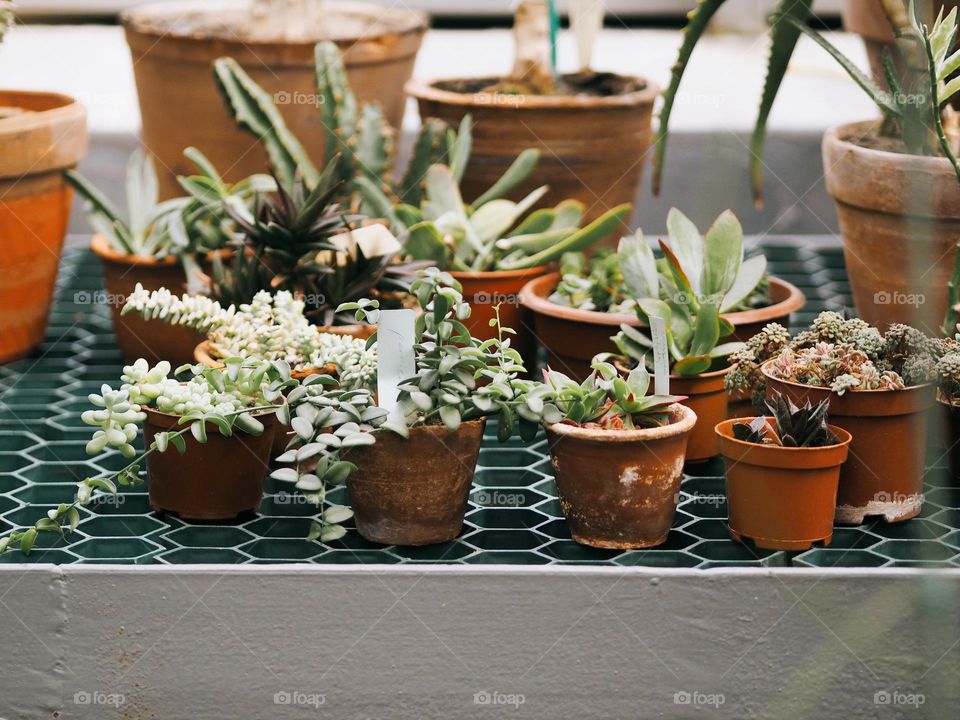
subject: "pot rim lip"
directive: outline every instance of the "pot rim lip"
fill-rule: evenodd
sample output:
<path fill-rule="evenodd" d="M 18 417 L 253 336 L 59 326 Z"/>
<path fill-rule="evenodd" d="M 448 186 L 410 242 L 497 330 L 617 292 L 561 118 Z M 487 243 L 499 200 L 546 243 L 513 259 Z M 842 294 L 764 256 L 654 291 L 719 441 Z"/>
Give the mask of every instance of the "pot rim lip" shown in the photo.
<path fill-rule="evenodd" d="M 822 143 L 824 147 L 835 146 L 841 151 L 868 154 L 879 158 L 888 163 L 896 165 L 896 169 L 900 171 L 927 169 L 935 169 L 939 172 L 948 173 L 954 176 L 954 170 L 946 157 L 914 155 L 867 147 L 845 139 L 840 136 L 859 130 L 871 130 L 880 126 L 880 120 L 866 120 L 841 124 L 830 127 L 824 134 Z"/>
<path fill-rule="evenodd" d="M 335 7 L 358 10 L 366 7 L 372 16 L 378 11 L 390 10 L 398 16 L 403 15 L 409 20 L 402 27 L 383 32 L 337 39 L 326 37 L 320 37 L 307 40 L 288 40 L 281 38 L 259 39 L 240 39 L 196 32 L 174 31 L 168 28 L 162 30 L 151 27 L 149 21 L 161 19 L 168 13 L 177 18 L 176 10 L 182 13 L 190 9 L 216 17 L 216 10 L 227 8 L 239 8 L 233 4 L 225 2 L 201 2 L 197 0 L 176 0 L 172 2 L 161 2 L 155 1 L 125 9 L 118 16 L 125 31 L 157 37 L 158 42 L 165 38 L 202 42 L 209 41 L 233 41 L 253 47 L 276 46 L 314 46 L 322 41 L 343 42 L 353 45 L 359 42 L 377 41 L 384 38 L 423 34 L 429 29 L 429 17 L 424 11 L 403 7 L 386 8 L 370 2 L 354 1 L 337 3 Z"/>
<path fill-rule="evenodd" d="M 936 401 L 940 404 L 949 409 L 955 409 L 960 411 L 960 404 L 954 404 L 943 398 L 940 390 L 938 389 L 936 396 Z"/>
<path fill-rule="evenodd" d="M 522 277 L 528 275 L 537 275 L 532 280 L 544 275 L 549 267 L 549 263 L 529 268 L 514 270 L 472 271 L 448 271 L 450 275 L 457 279 L 461 278 L 471 280 L 502 279 L 510 279 Z"/>
<path fill-rule="evenodd" d="M 168 419 L 176 421 L 183 417 L 172 413 L 163 412 L 145 405 L 141 405 L 141 410 L 148 415 L 147 423 L 152 415 L 161 418 Z M 272 415 L 276 415 L 276 408 L 269 410 L 265 410 L 252 413 L 253 418 L 264 417 Z M 285 404 L 286 400 L 281 396 L 282 403 Z M 182 425 L 176 424 L 181 427 L 186 427 L 187 423 Z"/>
<path fill-rule="evenodd" d="M 531 110 L 554 109 L 572 111 L 621 107 L 632 107 L 653 104 L 660 93 L 659 85 L 642 76 L 613 73 L 620 77 L 645 83 L 644 89 L 613 96 L 560 96 L 518 95 L 522 102 L 500 106 L 506 110 Z M 445 77 L 428 80 L 411 79 L 404 86 L 404 92 L 419 101 L 426 100 L 454 106 L 487 108 L 497 107 L 479 102 L 476 98 L 483 93 L 462 93 L 437 87 L 437 84 L 469 80 L 495 80 L 504 78 L 479 76 Z"/>
<path fill-rule="evenodd" d="M 560 272 L 551 272 L 532 279 L 520 290 L 519 297 L 521 303 L 536 313 L 563 320 L 587 324 L 617 327 L 622 324 L 637 326 L 638 321 L 635 315 L 617 314 L 571 308 L 552 302 L 538 292 L 541 286 L 550 285 L 554 290 L 560 281 Z M 770 283 L 783 287 L 789 292 L 788 297 L 781 301 L 764 307 L 750 310 L 722 314 L 736 327 L 761 322 L 769 322 L 780 316 L 799 310 L 806 301 L 806 297 L 800 289 L 791 283 L 775 276 L 769 276 Z"/>
<path fill-rule="evenodd" d="M 688 407 L 679 403 L 674 403 L 667 408 L 678 415 L 677 420 L 666 425 L 650 428 L 637 428 L 630 430 L 607 430 L 592 428 L 587 428 L 561 423 L 547 424 L 543 425 L 547 431 L 558 435 L 576 439 L 591 440 L 603 442 L 619 442 L 648 441 L 668 439 L 684 434 L 692 430 L 697 421 L 697 417 L 694 411 Z"/>
<path fill-rule="evenodd" d="M 215 369 L 221 369 L 226 367 L 221 358 L 217 358 L 210 352 L 212 345 L 209 339 L 203 339 L 194 349 L 194 360 L 199 364 Z M 336 370 L 335 364 L 331 364 L 322 368 L 311 367 L 306 369 L 298 370 L 291 368 L 291 377 L 295 378 L 304 378 L 314 375 L 332 375 Z M 330 371 L 328 368 L 334 368 Z"/>
<path fill-rule="evenodd" d="M 932 387 L 933 383 L 928 382 L 899 389 L 852 390 L 848 393 L 841 395 L 833 392 L 830 388 L 807 385 L 793 381 L 783 379 L 772 374 L 769 366 L 774 362 L 775 358 L 762 363 L 760 370 L 766 378 L 771 379 L 789 386 L 800 388 L 810 391 L 823 391 L 833 398 L 845 398 L 849 396 L 861 395 L 866 397 L 890 394 L 924 391 Z"/>
<path fill-rule="evenodd" d="M 119 253 L 111 247 L 106 237 L 98 233 L 93 235 L 90 244 L 91 250 L 102 260 L 133 266 L 168 267 L 176 265 L 178 261 L 176 257 L 170 256 L 159 258 Z"/>
<path fill-rule="evenodd" d="M 9 95 L 17 95 L 51 99 L 61 103 L 53 107 L 43 110 L 31 111 L 22 115 L 12 115 L 0 120 L 0 130 L 8 130 L 19 124 L 17 120 L 28 118 L 35 124 L 37 119 L 49 120 L 49 122 L 64 118 L 76 123 L 85 121 L 86 113 L 83 103 L 71 96 L 60 92 L 0 87 L 0 98 Z"/>
<path fill-rule="evenodd" d="M 715 435 L 724 440 L 744 449 L 761 448 L 776 452 L 780 451 L 788 453 L 803 454 L 808 454 L 819 451 L 830 451 L 839 448 L 849 446 L 852 441 L 852 433 L 836 425 L 828 424 L 828 428 L 842 441 L 830 445 L 815 447 L 787 447 L 772 445 L 766 445 L 748 442 L 737 439 L 732 434 L 732 428 L 735 423 L 754 419 L 759 416 L 746 416 L 739 418 L 729 418 L 718 423 L 714 428 Z M 763 416 L 769 421 L 774 420 L 773 416 Z M 731 435 L 721 431 L 731 429 Z"/>

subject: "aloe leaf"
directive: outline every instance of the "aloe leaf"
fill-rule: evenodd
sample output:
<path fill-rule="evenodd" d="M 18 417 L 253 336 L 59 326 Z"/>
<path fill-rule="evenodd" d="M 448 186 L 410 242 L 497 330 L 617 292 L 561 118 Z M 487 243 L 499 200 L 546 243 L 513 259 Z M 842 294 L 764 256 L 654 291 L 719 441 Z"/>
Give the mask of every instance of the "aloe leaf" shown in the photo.
<path fill-rule="evenodd" d="M 467 114 L 463 118 L 458 130 L 455 135 L 455 139 L 452 145 L 450 160 L 448 164 L 457 183 L 461 183 L 472 153 L 472 137 L 473 123 L 471 114 Z"/>
<path fill-rule="evenodd" d="M 699 230 L 693 222 L 677 208 L 671 208 L 667 217 L 667 228 L 670 241 L 670 247 L 687 277 L 694 292 L 699 293 L 700 289 L 700 276 L 704 255 L 704 240 Z"/>
<path fill-rule="evenodd" d="M 533 171 L 539 162 L 541 154 L 537 149 L 528 148 L 521 153 L 496 183 L 472 203 L 473 207 L 479 207 L 492 200 L 505 196 L 526 179 Z"/>
<path fill-rule="evenodd" d="M 721 312 L 728 311 L 735 307 L 748 297 L 757 287 L 765 274 L 767 266 L 767 261 L 764 255 L 756 255 L 744 261 L 740 267 L 733 284 L 724 297 L 721 307 Z"/>
<path fill-rule="evenodd" d="M 423 123 L 417 136 L 407 168 L 396 191 L 402 202 L 417 207 L 421 205 L 426 174 L 430 166 L 443 161 L 446 153 L 446 144 L 445 137 L 447 126 L 444 122 L 434 119 L 428 119 Z"/>
<path fill-rule="evenodd" d="M 129 227 L 109 200 L 80 174 L 72 170 L 65 170 L 64 177 L 67 182 L 88 204 L 88 211 L 92 224 L 94 216 L 100 219 L 101 227 L 110 229 L 109 233 L 104 233 L 101 229 L 101 234 L 115 237 L 117 241 L 121 243 L 125 252 L 129 254 L 135 254 Z"/>
<path fill-rule="evenodd" d="M 738 218 L 728 209 L 720 215 L 707 232 L 705 238 L 705 252 L 701 285 L 701 301 L 715 301 L 718 307 L 733 285 L 743 260 L 743 230 Z"/>
<path fill-rule="evenodd" d="M 659 275 L 657 271 L 656 259 L 651 248 L 644 238 L 642 231 L 638 229 L 635 236 L 626 236 L 619 241 L 617 253 L 620 263 L 621 270 L 626 287 L 631 296 L 635 298 L 659 298 Z"/>

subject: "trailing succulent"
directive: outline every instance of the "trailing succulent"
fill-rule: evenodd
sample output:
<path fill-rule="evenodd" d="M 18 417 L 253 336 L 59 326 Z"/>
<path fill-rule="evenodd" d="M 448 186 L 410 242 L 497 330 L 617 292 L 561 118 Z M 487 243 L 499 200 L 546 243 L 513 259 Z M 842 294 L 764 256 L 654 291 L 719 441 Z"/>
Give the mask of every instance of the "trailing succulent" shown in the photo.
<path fill-rule="evenodd" d="M 765 416 L 758 417 L 747 423 L 742 422 L 734 423 L 732 429 L 735 438 L 744 442 L 792 448 L 804 448 L 825 447 L 836 443 L 836 439 L 829 429 L 827 422 L 829 400 L 824 400 L 814 406 L 809 400 L 803 407 L 798 407 L 788 398 L 778 393 L 771 403 L 766 403 L 766 409 L 774 419 L 776 425 L 772 427 Z"/>
<path fill-rule="evenodd" d="M 647 394 L 650 387 L 650 376 L 643 363 L 622 378 L 614 366 L 606 362 L 596 361 L 592 364 L 593 372 L 582 383 L 578 383 L 562 373 L 548 368 L 543 371 L 544 382 L 527 397 L 542 402 L 549 411 L 543 414 L 543 422 L 568 424 L 580 427 L 608 430 L 622 430 L 661 426 L 669 421 L 671 405 L 687 398 L 679 396 Z"/>
<path fill-rule="evenodd" d="M 812 15 L 813 0 L 780 0 L 777 11 L 770 16 L 771 43 L 765 84 L 751 144 L 751 171 L 756 201 L 760 205 L 763 155 L 768 119 L 800 35 L 804 34 L 826 50 L 877 105 L 883 117 L 880 131 L 883 136 L 900 139 L 906 153 L 933 156 L 942 155 L 950 160 L 960 180 L 960 165 L 955 157 L 957 122 L 947 110 L 948 103 L 960 88 L 960 78 L 956 74 L 960 64 L 960 51 L 953 51 L 956 34 L 956 8 L 943 18 L 942 11 L 931 27 L 920 22 L 912 0 L 884 0 L 878 4 L 888 19 L 897 39 L 893 51 L 884 51 L 883 70 L 888 90 L 882 89 L 808 23 Z M 671 82 L 665 92 L 659 127 L 655 140 L 654 193 L 659 193 L 672 109 L 691 55 L 713 16 L 727 0 L 698 0 L 696 7 L 689 15 L 677 61 L 672 68 Z"/>
<path fill-rule="evenodd" d="M 250 303 L 225 307 L 208 297 L 185 294 L 178 298 L 166 289 L 148 292 L 138 283 L 134 292 L 127 299 L 121 314 L 134 312 L 146 319 L 159 319 L 171 324 L 191 328 L 207 336 L 214 357 L 223 358 L 233 357 L 252 358 L 269 361 L 282 360 L 298 371 L 325 370 L 331 365 L 341 388 L 369 387 L 375 386 L 377 362 L 375 345 L 368 348 L 364 340 L 321 331 L 304 317 L 304 302 L 295 298 L 287 291 L 278 291 L 274 296 L 265 291 L 258 292 Z"/>
<path fill-rule="evenodd" d="M 651 317 L 664 320 L 672 372 L 687 376 L 697 375 L 725 365 L 727 356 L 741 348 L 742 342 L 719 343 L 735 329 L 720 313 L 722 308 L 736 305 L 757 283 L 756 270 L 762 271 L 761 263 L 755 263 L 745 272 L 743 260 L 743 231 L 735 215 L 727 210 L 717 218 L 701 242 L 696 228 L 678 213 L 673 216 L 672 247 L 661 239 L 660 246 L 665 255 L 666 272 L 658 270 L 652 251 L 641 235 L 621 239 L 618 251 L 624 281 L 631 296 L 635 298 L 638 319 L 649 328 Z M 652 354 L 653 340 L 640 329 L 623 323 L 620 331 L 613 339 L 621 353 L 636 362 L 644 362 Z M 688 275 L 687 269 L 694 269 L 698 274 Z"/>

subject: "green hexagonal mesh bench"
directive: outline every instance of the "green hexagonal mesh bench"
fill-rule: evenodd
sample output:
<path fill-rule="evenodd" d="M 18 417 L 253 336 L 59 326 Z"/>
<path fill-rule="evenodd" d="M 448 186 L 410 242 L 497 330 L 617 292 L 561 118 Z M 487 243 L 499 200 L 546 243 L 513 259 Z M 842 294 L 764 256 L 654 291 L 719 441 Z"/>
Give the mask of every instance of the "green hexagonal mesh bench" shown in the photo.
<path fill-rule="evenodd" d="M 622 552 L 591 549 L 574 543 L 562 518 L 543 437 L 525 448 L 517 438 L 501 446 L 489 426 L 463 531 L 454 542 L 421 548 L 383 547 L 365 541 L 355 531 L 329 546 L 305 540 L 314 508 L 270 480 L 260 513 L 237 525 L 197 525 L 152 512 L 143 486 L 83 508 L 80 528 L 65 539 L 44 532 L 29 558 L 16 550 L 0 556 L 0 562 L 63 563 L 443 563 L 539 565 L 579 564 L 697 568 L 741 566 L 854 567 L 948 567 L 960 565 L 960 493 L 941 466 L 928 471 L 926 501 L 921 518 L 897 525 L 874 523 L 855 528 L 836 528 L 832 545 L 798 554 L 757 550 L 732 541 L 727 533 L 722 463 L 718 460 L 687 470 L 673 531 L 664 545 L 651 550 Z M 32 357 L 0 368 L 0 533 L 33 524 L 52 505 L 72 500 L 77 480 L 124 464 L 118 453 L 90 460 L 83 450 L 90 431 L 78 420 L 88 393 L 117 380 L 121 367 L 102 290 L 99 262 L 86 250 L 65 253 L 46 342 Z M 823 309 L 838 309 L 851 305 L 841 249 L 830 245 L 814 247 L 786 242 L 763 246 L 773 273 L 803 288 L 809 302 L 793 322 L 805 326 Z M 337 501 L 345 501 L 345 489 L 337 488 Z"/>

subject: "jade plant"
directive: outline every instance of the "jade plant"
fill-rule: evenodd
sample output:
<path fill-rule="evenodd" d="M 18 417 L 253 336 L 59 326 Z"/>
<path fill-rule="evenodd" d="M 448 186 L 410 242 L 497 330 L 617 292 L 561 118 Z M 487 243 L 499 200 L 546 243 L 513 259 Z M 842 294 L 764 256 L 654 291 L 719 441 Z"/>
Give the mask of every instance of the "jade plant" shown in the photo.
<path fill-rule="evenodd" d="M 721 263 L 734 263 L 734 282 L 720 302 L 720 313 L 735 312 L 768 305 L 770 301 L 766 258 L 761 254 L 745 258 L 742 227 L 729 210 L 721 216 L 705 237 L 682 212 L 673 207 L 667 217 L 668 240 L 659 242 L 665 256 L 657 260 L 645 241 L 642 231 L 637 229 L 634 238 L 625 238 L 614 255 L 599 253 L 589 260 L 576 253 L 567 255 L 561 265 L 562 279 L 549 299 L 559 304 L 580 309 L 614 313 L 635 312 L 637 299 L 647 297 L 667 300 L 688 286 L 697 297 L 702 296 L 704 287 L 710 283 L 711 268 Z"/>
<path fill-rule="evenodd" d="M 133 312 L 148 320 L 158 319 L 171 324 L 191 328 L 207 337 L 212 357 L 220 359 L 234 357 L 287 362 L 294 371 L 324 370 L 331 365 L 341 388 L 372 387 L 376 381 L 376 348 L 354 337 L 322 332 L 304 316 L 305 303 L 284 290 L 272 295 L 265 291 L 258 292 L 250 303 L 226 307 L 207 297 L 187 294 L 177 297 L 165 288 L 148 293 L 139 283 L 122 308 L 122 314 Z"/>
<path fill-rule="evenodd" d="M 883 118 L 879 131 L 882 137 L 894 140 L 909 154 L 946 157 L 952 164 L 960 181 L 960 168 L 956 156 L 958 126 L 956 119 L 948 103 L 960 88 L 960 78 L 956 74 L 960 64 L 960 51 L 953 51 L 956 34 L 956 8 L 945 17 L 941 12 L 932 26 L 919 23 L 912 0 L 882 0 L 878 4 L 897 36 L 893 51 L 886 49 L 883 58 L 883 70 L 888 89 L 882 89 L 817 31 L 807 26 L 812 14 L 813 0 L 781 0 L 770 22 L 771 44 L 763 93 L 750 147 L 752 180 L 757 204 L 761 202 L 762 161 L 768 119 L 801 33 L 825 49 L 876 104 Z M 658 132 L 655 139 L 654 192 L 659 192 L 672 109 L 690 57 L 713 16 L 726 0 L 698 0 L 696 7 L 689 15 L 677 61 L 673 66 L 671 81 L 665 93 Z"/>
<path fill-rule="evenodd" d="M 660 245 L 666 257 L 666 272 L 658 272 L 652 251 L 642 237 L 625 238 L 618 249 L 625 285 L 636 300 L 637 317 L 644 325 L 649 326 L 651 317 L 664 320 L 672 371 L 678 375 L 691 376 L 701 374 L 726 363 L 727 356 L 741 348 L 742 342 L 719 342 L 735 329 L 720 313 L 722 308 L 736 304 L 756 286 L 754 270 L 744 271 L 742 227 L 734 214 L 726 210 L 713 224 L 700 245 L 698 231 L 688 222 L 681 222 L 679 213 L 674 215 L 674 226 L 671 237 L 674 247 L 661 240 Z M 620 351 L 630 359 L 640 362 L 652 355 L 653 339 L 642 330 L 624 323 L 614 341 Z M 699 274 L 688 275 L 688 269 Z"/>
<path fill-rule="evenodd" d="M 528 394 L 528 401 L 533 399 L 544 404 L 543 423 L 562 423 L 580 427 L 607 430 L 624 430 L 660 426 L 667 423 L 670 416 L 669 407 L 686 399 L 682 396 L 647 394 L 650 388 L 650 375 L 642 363 L 623 378 L 612 364 L 596 360 L 592 365 L 593 372 L 580 384 L 562 373 L 548 368 L 543 371 L 544 383 Z"/>
<path fill-rule="evenodd" d="M 829 401 L 824 400 L 814 406 L 809 400 L 802 407 L 798 407 L 788 398 L 778 392 L 771 402 L 766 404 L 766 409 L 775 421 L 772 426 L 765 416 L 756 417 L 748 423 L 738 422 L 732 425 L 733 436 L 738 440 L 755 444 L 769 445 L 790 448 L 808 448 L 823 447 L 835 444 L 836 440 L 827 424 Z"/>

